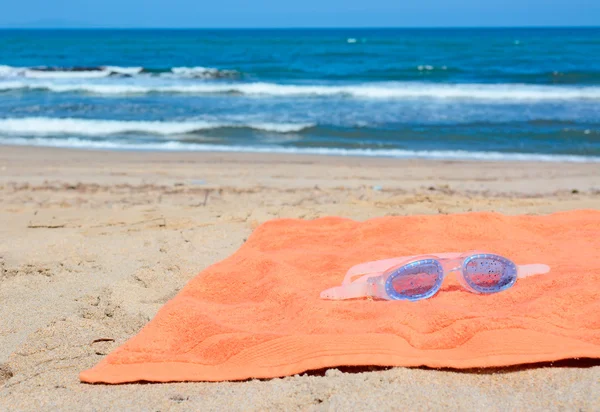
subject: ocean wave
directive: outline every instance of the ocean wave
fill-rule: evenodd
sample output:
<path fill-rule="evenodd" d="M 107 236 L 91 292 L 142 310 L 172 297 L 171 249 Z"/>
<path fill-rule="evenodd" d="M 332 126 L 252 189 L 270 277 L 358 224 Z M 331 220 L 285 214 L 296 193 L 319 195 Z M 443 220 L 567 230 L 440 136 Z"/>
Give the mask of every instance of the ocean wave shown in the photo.
<path fill-rule="evenodd" d="M 300 85 L 257 82 L 253 83 L 223 83 L 167 84 L 160 83 L 154 84 L 74 83 L 18 81 L 0 81 L 0 91 L 46 91 L 60 93 L 75 92 L 102 95 L 140 95 L 152 93 L 175 94 L 232 94 L 254 96 L 287 97 L 347 97 L 365 99 L 420 99 L 424 98 L 454 100 L 515 101 L 553 101 L 576 100 L 600 100 L 600 87 L 543 86 L 504 84 L 440 84 L 409 82 L 366 83 L 353 85 Z"/>
<path fill-rule="evenodd" d="M 149 77 L 182 78 L 212 79 L 229 78 L 235 78 L 239 77 L 239 72 L 232 70 L 223 70 L 215 68 L 205 67 L 175 67 L 167 69 L 154 69 L 138 67 L 103 66 L 81 67 L 77 66 L 71 67 L 48 67 L 44 66 L 36 67 L 17 67 L 0 65 L 0 78 L 19 78 L 42 79 L 88 79 L 114 77 L 129 77 L 142 76 Z"/>
<path fill-rule="evenodd" d="M 244 128 L 279 133 L 291 133 L 300 131 L 315 126 L 311 124 L 254 122 L 250 123 L 193 121 L 164 122 L 158 121 L 134 121 L 100 120 L 67 118 L 31 117 L 29 118 L 16 118 L 0 119 L 0 133 L 10 135 L 44 136 L 56 135 L 102 136 L 109 135 L 135 133 L 155 135 L 176 135 L 191 134 L 207 130 L 227 128 Z"/>
<path fill-rule="evenodd" d="M 206 78 L 210 79 L 225 78 L 234 78 L 239 76 L 238 72 L 234 70 L 219 70 L 221 69 L 203 67 L 197 66 L 199 67 L 175 67 L 170 70 L 174 75 L 178 77 L 193 78 Z"/>
<path fill-rule="evenodd" d="M 501 70 L 496 70 L 487 72 L 490 79 L 494 79 L 501 82 L 509 82 L 515 84 L 546 85 L 554 85 L 591 86 L 600 84 L 600 71 L 592 70 L 539 71 L 525 72 L 508 72 Z"/>
<path fill-rule="evenodd" d="M 373 157 L 409 158 L 444 160 L 512 161 L 564 162 L 583 163 L 600 163 L 600 156 L 594 156 L 535 154 L 526 153 L 476 152 L 457 150 L 439 150 L 435 151 L 419 150 L 385 149 L 350 149 L 317 147 L 307 148 L 272 146 L 241 146 L 189 143 L 177 141 L 169 141 L 158 143 L 132 143 L 109 141 L 96 141 L 74 138 L 53 139 L 43 138 L 0 137 L 0 144 L 86 149 L 133 150 L 162 151 L 230 152 L 296 154 L 340 156 Z"/>
<path fill-rule="evenodd" d="M 448 67 L 444 65 L 445 66 L 434 67 L 436 66 L 428 65 L 418 65 L 417 68 L 418 71 L 429 71 L 440 70 L 444 71 L 448 70 Z"/>
<path fill-rule="evenodd" d="M 384 67 L 380 68 L 372 68 L 365 70 L 357 70 L 351 73 L 342 71 L 338 72 L 331 72 L 321 75 L 321 78 L 325 80 L 348 81 L 353 81 L 358 82 L 362 81 L 397 82 L 418 82 L 424 79 L 431 80 L 446 80 L 465 73 L 464 69 L 443 65 L 439 66 L 427 65 L 418 65 L 416 66 Z M 290 77 L 309 77 L 314 74 L 307 70 L 296 70 L 293 72 L 288 69 L 287 73 L 292 75 Z"/>

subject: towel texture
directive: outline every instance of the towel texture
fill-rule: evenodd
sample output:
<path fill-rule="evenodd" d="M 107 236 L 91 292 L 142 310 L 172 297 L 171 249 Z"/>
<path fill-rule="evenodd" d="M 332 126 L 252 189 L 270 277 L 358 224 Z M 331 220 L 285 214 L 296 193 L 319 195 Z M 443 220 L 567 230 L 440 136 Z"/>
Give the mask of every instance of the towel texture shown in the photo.
<path fill-rule="evenodd" d="M 81 373 L 81 381 L 92 383 L 120 383 L 138 381 L 215 381 L 278 377 L 315 369 L 348 365 L 419 366 L 463 368 L 491 367 L 583 357 L 600 358 L 600 211 L 581 210 L 542 216 L 507 216 L 493 213 L 375 218 L 363 223 L 341 218 L 325 218 L 309 221 L 285 219 L 268 222 L 257 228 L 245 244 L 232 256 L 204 270 L 158 312 L 155 318 L 135 336 L 91 369 Z M 453 278 L 448 278 L 436 296 L 420 302 L 358 300 L 342 301 L 321 300 L 318 295 L 323 289 L 341 284 L 347 269 L 360 262 L 397 256 L 436 252 L 468 251 L 475 249 L 484 250 L 509 257 L 518 264 L 545 263 L 552 267 L 549 274 L 518 280 L 514 287 L 504 292 L 484 297 L 464 291 Z"/>

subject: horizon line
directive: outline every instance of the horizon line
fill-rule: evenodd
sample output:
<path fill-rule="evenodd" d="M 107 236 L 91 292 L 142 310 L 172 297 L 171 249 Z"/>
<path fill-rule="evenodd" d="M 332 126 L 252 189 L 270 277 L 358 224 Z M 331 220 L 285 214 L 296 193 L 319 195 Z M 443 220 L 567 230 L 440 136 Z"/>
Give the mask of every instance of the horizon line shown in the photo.
<path fill-rule="evenodd" d="M 4 26 L 0 25 L 0 30 L 89 30 L 165 30 L 180 31 L 187 30 L 339 30 L 343 29 L 360 30 L 371 30 L 375 29 L 380 30 L 434 30 L 439 29 L 443 30 L 480 29 L 534 29 L 600 29 L 600 25 L 545 25 L 487 26 L 463 25 L 465 26 L 338 26 L 314 26 L 280 27 L 276 26 L 270 27 L 174 27 L 146 26 L 133 27 L 119 26 L 74 26 L 70 27 L 56 26 L 25 27 L 9 26 Z"/>

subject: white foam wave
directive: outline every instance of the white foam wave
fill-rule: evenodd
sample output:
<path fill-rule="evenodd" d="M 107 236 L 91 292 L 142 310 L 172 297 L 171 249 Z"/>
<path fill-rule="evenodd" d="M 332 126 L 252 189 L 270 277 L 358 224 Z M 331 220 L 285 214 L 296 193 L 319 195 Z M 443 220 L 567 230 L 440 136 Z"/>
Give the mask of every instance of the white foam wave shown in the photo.
<path fill-rule="evenodd" d="M 242 127 L 278 133 L 286 133 L 297 132 L 313 126 L 312 124 L 278 123 L 257 122 L 253 123 L 231 122 L 184 121 L 178 122 L 97 120 L 64 118 L 30 117 L 32 118 L 16 118 L 0 119 L 0 133 L 10 135 L 44 136 L 55 135 L 99 136 L 130 133 L 138 133 L 158 135 L 170 135 L 187 134 L 203 130 L 207 130 L 227 127 L 238 128 Z"/>
<path fill-rule="evenodd" d="M 431 65 L 420 65 L 416 68 L 420 71 L 431 71 L 436 70 L 436 67 Z M 441 70 L 447 70 L 447 66 L 442 66 L 438 68 Z"/>
<path fill-rule="evenodd" d="M 103 69 L 111 73 L 115 73 L 120 74 L 133 76 L 134 75 L 139 74 L 145 69 L 142 67 L 131 67 L 109 66 L 104 66 Z"/>
<path fill-rule="evenodd" d="M 4 65 L 0 65 L 0 77 L 12 77 L 17 75 L 22 69 Z"/>
<path fill-rule="evenodd" d="M 102 78 L 110 76 L 112 74 L 110 72 L 103 70 L 70 71 L 52 71 L 30 70 L 24 70 L 22 76 L 23 77 L 37 79 L 81 79 Z"/>
<path fill-rule="evenodd" d="M 132 76 L 141 73 L 144 69 L 141 67 L 132 67 L 104 66 L 92 68 L 73 68 L 69 69 L 51 68 L 36 68 L 4 66 L 0 66 L 0 77 L 17 78 L 46 79 L 85 79 L 104 78 L 115 74 Z"/>
<path fill-rule="evenodd" d="M 16 67 L 4 65 L 0 65 L 0 78 L 17 78 L 42 79 L 62 79 L 66 80 L 71 79 L 95 79 L 104 78 L 112 76 L 138 76 L 151 77 L 157 75 L 162 77 L 181 78 L 200 78 L 204 79 L 227 78 L 236 77 L 238 72 L 231 70 L 221 70 L 216 68 L 200 67 L 176 67 L 161 73 L 145 73 L 143 67 L 100 66 L 96 67 L 83 67 L 63 68 L 41 67 Z"/>
<path fill-rule="evenodd" d="M 280 147 L 274 146 L 263 147 L 255 146 L 237 146 L 206 144 L 188 143 L 173 141 L 158 143 L 130 143 L 110 141 L 93 141 L 75 138 L 67 138 L 63 139 L 4 137 L 0 137 L 0 145 L 11 145 L 90 149 L 129 150 L 168 151 L 226 152 L 269 153 L 341 156 L 374 157 L 409 158 L 448 160 L 510 161 L 564 162 L 581 163 L 600 163 L 600 156 L 555 155 L 514 153 L 453 151 L 420 151 L 393 149 L 361 149 Z"/>
<path fill-rule="evenodd" d="M 579 87 L 559 86 L 542 86 L 506 84 L 438 84 L 411 82 L 373 83 L 340 86 L 336 85 L 294 85 L 257 82 L 253 83 L 186 83 L 159 83 L 147 84 L 125 83 L 75 83 L 19 81 L 0 81 L 0 91 L 21 90 L 42 90 L 59 93 L 72 92 L 79 92 L 103 95 L 130 95 L 154 93 L 189 94 L 237 94 L 257 96 L 274 96 L 278 97 L 295 96 L 312 96 L 323 97 L 342 96 L 366 99 L 420 99 L 424 98 L 455 100 L 513 101 L 551 101 L 574 100 L 600 100 L 600 87 L 596 86 Z"/>
<path fill-rule="evenodd" d="M 215 68 L 211 68 L 203 67 L 197 66 L 199 67 L 175 67 L 170 70 L 174 75 L 179 77 L 196 78 L 201 78 L 210 79 L 224 77 L 233 77 L 239 74 L 235 71 L 231 70 L 220 70 Z"/>

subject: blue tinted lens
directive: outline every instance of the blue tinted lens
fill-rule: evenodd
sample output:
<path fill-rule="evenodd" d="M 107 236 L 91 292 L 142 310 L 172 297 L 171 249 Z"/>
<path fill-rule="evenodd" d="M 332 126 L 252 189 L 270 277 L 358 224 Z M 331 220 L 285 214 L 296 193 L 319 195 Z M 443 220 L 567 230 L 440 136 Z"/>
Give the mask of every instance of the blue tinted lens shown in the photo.
<path fill-rule="evenodd" d="M 463 272 L 466 281 L 471 287 L 481 293 L 495 293 L 506 289 L 514 284 L 517 278 L 517 269 L 515 264 L 509 260 L 500 256 L 494 255 L 475 255 L 464 261 Z"/>
<path fill-rule="evenodd" d="M 398 269 L 390 275 L 386 282 L 386 293 L 393 299 L 417 300 L 427 298 L 433 296 L 439 289 L 443 280 L 443 267 L 437 260 L 431 259 L 425 259 L 408 264 Z"/>

